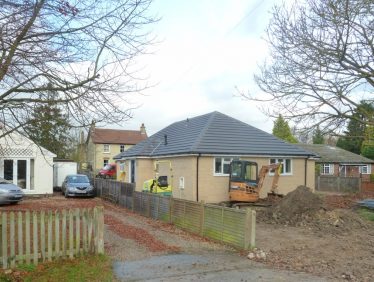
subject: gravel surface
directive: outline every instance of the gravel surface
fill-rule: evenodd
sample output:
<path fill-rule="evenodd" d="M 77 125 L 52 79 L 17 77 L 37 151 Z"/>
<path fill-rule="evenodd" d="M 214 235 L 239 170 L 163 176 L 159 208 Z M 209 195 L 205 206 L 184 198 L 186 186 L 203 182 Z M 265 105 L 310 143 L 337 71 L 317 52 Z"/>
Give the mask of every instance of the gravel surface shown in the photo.
<path fill-rule="evenodd" d="M 115 262 L 117 273 L 123 281 L 132 280 L 123 277 L 133 272 L 133 281 L 176 281 L 193 281 L 197 280 L 212 281 L 334 281 L 374 281 L 373 259 L 374 255 L 374 225 L 368 221 L 362 225 L 353 209 L 336 210 L 327 205 L 328 210 L 315 214 L 317 223 L 304 222 L 299 226 L 291 226 L 263 223 L 259 216 L 256 231 L 256 243 L 259 249 L 251 254 L 251 259 L 247 258 L 248 252 L 239 252 L 234 249 L 188 233 L 162 222 L 146 218 L 97 198 L 93 199 L 66 199 L 60 195 L 48 198 L 27 199 L 17 205 L 3 206 L 0 210 L 51 210 L 84 207 L 104 206 L 105 216 L 105 251 Z M 156 272 L 143 277 L 135 270 L 141 265 L 146 268 L 158 261 L 169 262 L 154 267 Z M 327 199 L 332 203 L 345 202 L 347 198 L 334 198 Z M 124 266 L 131 265 L 134 267 L 129 269 Z"/>

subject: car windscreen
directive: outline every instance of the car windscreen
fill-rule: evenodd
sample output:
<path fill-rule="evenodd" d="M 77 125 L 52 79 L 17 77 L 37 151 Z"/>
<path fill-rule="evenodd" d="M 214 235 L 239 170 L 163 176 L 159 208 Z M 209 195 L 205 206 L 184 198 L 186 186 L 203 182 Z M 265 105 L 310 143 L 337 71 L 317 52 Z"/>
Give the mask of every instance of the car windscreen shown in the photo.
<path fill-rule="evenodd" d="M 113 166 L 110 164 L 108 164 L 104 166 L 103 169 L 106 170 L 111 170 Z"/>
<path fill-rule="evenodd" d="M 75 176 L 70 176 L 68 180 L 69 183 L 89 183 L 89 180 L 87 176 L 83 175 L 79 175 Z"/>

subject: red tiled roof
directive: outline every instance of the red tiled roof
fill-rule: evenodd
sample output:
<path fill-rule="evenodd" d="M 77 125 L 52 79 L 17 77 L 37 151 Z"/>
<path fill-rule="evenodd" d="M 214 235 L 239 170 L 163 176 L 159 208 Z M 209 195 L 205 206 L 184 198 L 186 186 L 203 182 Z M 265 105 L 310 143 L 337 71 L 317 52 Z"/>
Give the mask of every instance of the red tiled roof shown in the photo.
<path fill-rule="evenodd" d="M 142 134 L 141 131 L 131 130 L 121 130 L 111 129 L 95 128 L 91 134 L 92 142 L 98 144 L 125 144 L 134 145 L 147 138 L 147 134 Z"/>

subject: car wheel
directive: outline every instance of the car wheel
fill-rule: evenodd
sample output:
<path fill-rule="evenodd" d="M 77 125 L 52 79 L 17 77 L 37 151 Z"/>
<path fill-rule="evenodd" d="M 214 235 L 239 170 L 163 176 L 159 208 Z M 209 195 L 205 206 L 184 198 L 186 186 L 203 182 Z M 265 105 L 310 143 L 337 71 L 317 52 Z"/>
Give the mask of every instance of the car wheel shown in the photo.
<path fill-rule="evenodd" d="M 65 198 L 66 198 L 70 197 L 68 195 L 67 189 L 64 194 Z"/>
<path fill-rule="evenodd" d="M 18 203 L 18 201 L 14 202 L 9 203 L 12 205 L 17 205 Z"/>

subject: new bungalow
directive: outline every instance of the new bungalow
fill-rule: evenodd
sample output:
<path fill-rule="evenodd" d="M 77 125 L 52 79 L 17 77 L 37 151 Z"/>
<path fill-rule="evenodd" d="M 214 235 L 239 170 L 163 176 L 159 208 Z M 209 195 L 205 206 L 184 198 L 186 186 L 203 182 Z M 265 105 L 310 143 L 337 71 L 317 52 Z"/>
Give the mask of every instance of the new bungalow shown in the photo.
<path fill-rule="evenodd" d="M 173 197 L 196 201 L 203 200 L 208 203 L 215 203 L 228 200 L 229 172 L 229 164 L 234 159 L 240 159 L 254 161 L 258 163 L 260 169 L 262 165 L 278 162 L 283 163 L 278 192 L 284 194 L 294 190 L 299 184 L 314 188 L 315 155 L 298 147 L 283 141 L 261 130 L 219 112 L 214 112 L 188 119 L 173 123 L 140 143 L 114 157 L 118 165 L 121 174 L 124 174 L 127 182 L 136 183 L 136 190 L 141 191 L 145 180 L 154 178 L 155 174 L 168 176 L 168 180 L 173 186 Z M 265 197 L 270 190 L 273 175 L 269 174 L 266 179 L 260 196 Z"/>

